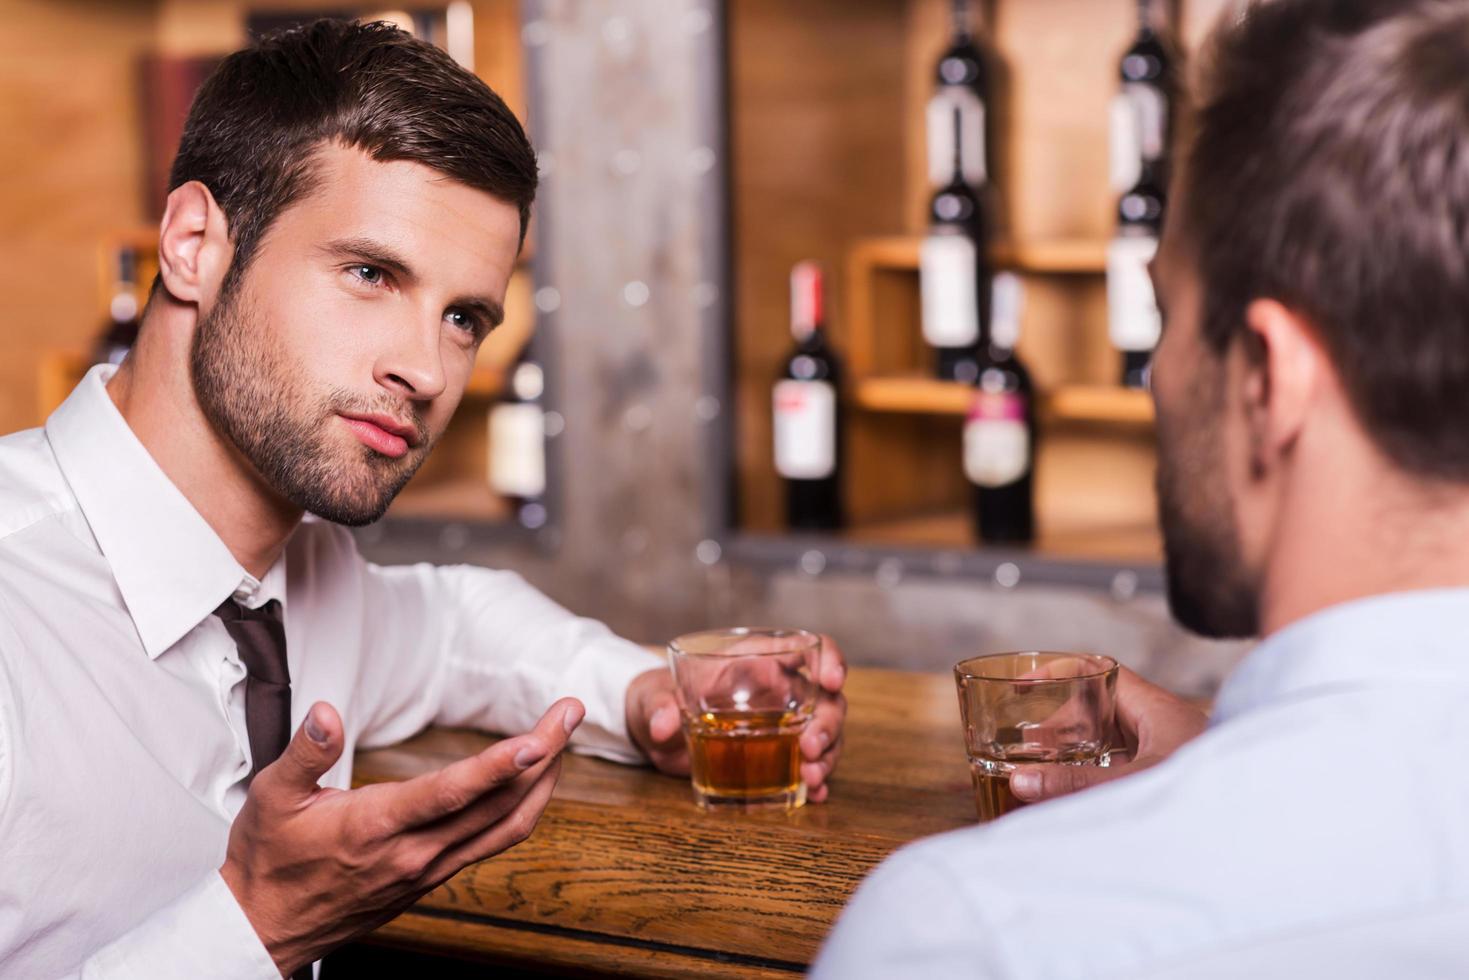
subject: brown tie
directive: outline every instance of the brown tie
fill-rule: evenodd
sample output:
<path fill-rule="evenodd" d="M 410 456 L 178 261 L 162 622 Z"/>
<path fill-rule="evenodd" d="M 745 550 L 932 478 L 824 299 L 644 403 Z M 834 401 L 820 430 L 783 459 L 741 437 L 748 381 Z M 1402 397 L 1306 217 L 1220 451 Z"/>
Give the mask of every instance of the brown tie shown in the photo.
<path fill-rule="evenodd" d="M 291 738 L 290 717 L 291 697 L 289 672 L 286 656 L 286 640 L 279 601 L 272 599 L 258 609 L 249 609 L 228 598 L 215 610 L 234 642 L 247 672 L 245 696 L 246 724 L 252 759 L 250 779 L 280 756 Z"/>
<path fill-rule="evenodd" d="M 215 610 L 229 633 L 247 670 L 245 697 L 247 733 L 252 759 L 250 779 L 280 756 L 291 737 L 290 718 L 291 696 L 285 634 L 279 601 L 272 599 L 258 609 L 249 609 L 228 598 Z M 307 965 L 293 972 L 291 980 L 313 980 L 312 965 Z"/>

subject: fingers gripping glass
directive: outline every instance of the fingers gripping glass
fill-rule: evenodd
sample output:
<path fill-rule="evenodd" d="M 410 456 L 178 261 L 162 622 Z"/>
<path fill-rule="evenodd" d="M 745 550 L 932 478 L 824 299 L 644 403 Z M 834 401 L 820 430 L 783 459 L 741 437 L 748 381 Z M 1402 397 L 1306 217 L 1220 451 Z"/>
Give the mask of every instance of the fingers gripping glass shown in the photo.
<path fill-rule="evenodd" d="M 1022 805 L 1009 790 L 1009 776 L 1017 765 L 1040 763 L 1076 765 L 1108 765 L 1114 731 L 1117 661 L 1105 656 L 1054 652 L 1017 652 L 978 657 L 957 663 L 954 670 L 979 819 L 988 822 Z"/>
<path fill-rule="evenodd" d="M 734 628 L 686 634 L 669 643 L 668 654 L 689 748 L 694 795 L 701 808 L 730 806 L 797 808 L 805 803 L 806 791 L 800 775 L 799 737 L 812 717 L 817 697 L 822 640 L 806 630 Z"/>

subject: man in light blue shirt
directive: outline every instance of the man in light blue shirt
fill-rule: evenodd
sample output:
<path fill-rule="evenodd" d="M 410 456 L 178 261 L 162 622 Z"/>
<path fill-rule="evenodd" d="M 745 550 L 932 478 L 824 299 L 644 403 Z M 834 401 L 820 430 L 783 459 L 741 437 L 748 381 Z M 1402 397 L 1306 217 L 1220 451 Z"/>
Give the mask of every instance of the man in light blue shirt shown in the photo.
<path fill-rule="evenodd" d="M 1160 459 L 1158 486 L 1171 607 L 1181 623 L 1205 635 L 1266 637 L 1222 688 L 1211 719 L 1128 673 L 1117 690 L 1127 761 L 1113 768 L 1031 767 L 1011 780 L 1017 796 L 1033 801 L 1084 791 L 903 849 L 864 883 L 821 953 L 814 975 L 823 980 L 902 977 L 1469 977 L 1469 771 L 1460 760 L 1469 738 L 1469 67 L 1469 3 L 1464 0 L 1274 0 L 1256 5 L 1214 40 L 1195 136 L 1171 187 L 1169 222 L 1151 272 L 1167 325 L 1153 362 Z"/>

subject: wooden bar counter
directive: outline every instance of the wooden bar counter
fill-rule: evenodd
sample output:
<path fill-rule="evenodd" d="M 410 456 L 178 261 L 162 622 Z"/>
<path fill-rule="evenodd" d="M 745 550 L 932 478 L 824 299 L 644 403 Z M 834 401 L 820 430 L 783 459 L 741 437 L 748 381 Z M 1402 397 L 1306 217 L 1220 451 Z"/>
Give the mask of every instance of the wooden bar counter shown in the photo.
<path fill-rule="evenodd" d="M 368 939 L 373 943 L 573 976 L 759 978 L 788 977 L 806 970 L 852 891 L 885 855 L 908 841 L 976 822 L 952 677 L 854 668 L 845 686 L 849 702 L 844 749 L 828 802 L 785 813 L 704 813 L 694 805 L 688 780 L 568 754 L 556 792 L 530 840 L 511 851 L 466 869 Z M 357 783 L 404 779 L 483 748 L 491 738 L 467 731 L 431 730 L 402 745 L 358 755 Z"/>

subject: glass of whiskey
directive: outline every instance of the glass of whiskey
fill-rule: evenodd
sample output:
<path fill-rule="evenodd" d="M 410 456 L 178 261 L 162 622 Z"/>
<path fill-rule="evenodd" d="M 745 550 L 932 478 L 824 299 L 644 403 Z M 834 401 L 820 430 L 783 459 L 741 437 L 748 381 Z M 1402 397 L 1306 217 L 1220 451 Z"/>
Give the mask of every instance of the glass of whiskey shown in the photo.
<path fill-rule="evenodd" d="M 979 820 L 986 823 L 1023 805 L 1010 791 L 1009 775 L 1019 764 L 1107 765 L 1114 738 L 1115 697 L 1118 663 L 1110 657 L 1090 654 L 1032 651 L 980 656 L 956 663 L 954 671 Z"/>
<path fill-rule="evenodd" d="M 770 808 L 794 809 L 806 803 L 806 788 L 800 776 L 799 738 L 813 715 L 822 647 L 821 636 L 804 630 L 738 627 L 703 631 L 680 636 L 668 644 L 668 656 L 689 749 L 693 790 L 697 804 L 704 809 L 731 808 L 747 809 Z"/>

